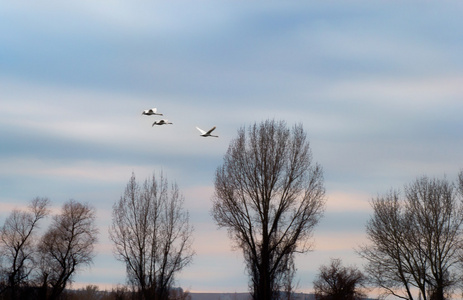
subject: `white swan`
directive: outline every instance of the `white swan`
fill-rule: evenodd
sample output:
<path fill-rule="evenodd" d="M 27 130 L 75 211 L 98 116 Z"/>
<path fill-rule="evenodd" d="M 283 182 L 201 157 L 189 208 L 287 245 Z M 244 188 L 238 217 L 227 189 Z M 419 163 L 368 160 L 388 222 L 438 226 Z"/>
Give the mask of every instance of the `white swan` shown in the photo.
<path fill-rule="evenodd" d="M 219 137 L 215 135 L 211 135 L 211 132 L 216 129 L 216 126 L 215 126 L 208 131 L 207 132 L 203 130 L 198 127 L 196 127 L 201 133 L 200 135 L 203 137 Z"/>
<path fill-rule="evenodd" d="M 157 108 L 151 108 L 153 109 L 144 110 L 142 113 L 142 115 L 161 115 L 161 116 L 164 114 L 158 113 L 157 112 Z"/>
<path fill-rule="evenodd" d="M 152 125 L 152 127 L 155 125 L 161 125 L 170 124 L 174 124 L 170 122 L 169 123 L 167 119 L 162 119 L 160 120 L 155 121 Z"/>

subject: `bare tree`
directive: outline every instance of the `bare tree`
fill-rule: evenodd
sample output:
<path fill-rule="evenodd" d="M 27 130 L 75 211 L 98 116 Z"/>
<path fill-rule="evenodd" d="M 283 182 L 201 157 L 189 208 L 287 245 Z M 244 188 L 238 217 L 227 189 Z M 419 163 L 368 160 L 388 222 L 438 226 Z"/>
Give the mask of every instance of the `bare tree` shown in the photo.
<path fill-rule="evenodd" d="M 291 272 L 294 272 L 293 257 L 296 252 L 303 253 L 312 249 L 310 241 L 314 227 L 322 216 L 325 202 L 322 170 L 320 166 L 312 163 L 312 156 L 306 135 L 301 125 L 296 125 L 290 130 L 283 121 L 267 120 L 259 125 L 255 124 L 247 129 L 243 127 L 238 132 L 238 137 L 231 141 L 222 166 L 217 169 L 215 179 L 215 195 L 213 201 L 212 215 L 219 226 L 227 228 L 230 236 L 237 247 L 242 249 L 250 278 L 250 288 L 253 299 L 277 299 L 281 290 L 288 285 L 287 280 L 292 278 Z"/>
<path fill-rule="evenodd" d="M 58 298 L 79 268 L 90 265 L 94 256 L 94 244 L 96 243 L 98 231 L 95 224 L 95 209 L 88 204 L 83 204 L 71 199 L 63 205 L 61 213 L 53 217 L 53 221 L 48 230 L 43 236 L 39 246 L 40 258 L 39 282 L 41 285 L 41 293 L 40 298 L 53 300 Z"/>
<path fill-rule="evenodd" d="M 114 204 L 112 224 L 109 230 L 110 237 L 114 244 L 114 251 L 117 258 L 125 263 L 129 282 L 135 286 L 139 293 L 139 299 L 168 299 L 170 290 L 174 281 L 175 275 L 191 262 L 194 253 L 192 249 L 192 228 L 189 223 L 189 213 L 183 209 L 184 199 L 175 183 L 169 190 L 167 179 L 161 175 L 158 181 L 153 174 L 152 179 L 147 179 L 141 187 L 137 182 L 133 173 L 128 183 L 123 196 Z"/>
<path fill-rule="evenodd" d="M 2 278 L 5 282 L 4 286 L 8 292 L 11 299 L 16 299 L 20 298 L 19 291 L 20 286 L 27 283 L 34 266 L 34 255 L 36 251 L 36 243 L 35 232 L 38 227 L 38 222 L 48 214 L 48 208 L 49 200 L 46 198 L 40 198 L 38 197 L 32 200 L 27 211 L 14 210 L 6 220 L 0 231 L 0 254 L 3 260 L 2 263 L 1 274 Z"/>
<path fill-rule="evenodd" d="M 359 254 L 368 261 L 366 270 L 371 277 L 371 282 L 382 289 L 386 295 L 393 295 L 403 299 L 413 299 L 412 289 L 417 288 L 424 300 L 443 300 L 457 284 L 458 266 L 459 261 L 463 254 L 463 238 L 462 234 L 463 212 L 463 198 L 454 184 L 445 179 L 431 179 L 427 177 L 421 177 L 414 182 L 405 186 L 403 195 L 398 191 L 392 191 L 384 196 L 379 196 L 371 202 L 375 214 L 367 225 L 367 236 L 372 244 L 361 247 Z"/>
<path fill-rule="evenodd" d="M 329 266 L 320 266 L 319 273 L 314 283 L 315 300 L 358 300 L 367 296 L 362 289 L 366 287 L 365 286 L 367 279 L 365 275 L 355 267 L 346 267 L 342 265 L 342 261 L 339 259 L 332 259 Z"/>

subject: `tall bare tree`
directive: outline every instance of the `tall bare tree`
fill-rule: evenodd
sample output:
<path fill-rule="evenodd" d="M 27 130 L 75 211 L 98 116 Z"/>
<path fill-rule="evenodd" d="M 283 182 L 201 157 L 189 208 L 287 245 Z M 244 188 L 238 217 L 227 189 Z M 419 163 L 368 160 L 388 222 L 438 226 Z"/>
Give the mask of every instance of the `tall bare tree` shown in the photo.
<path fill-rule="evenodd" d="M 36 239 L 35 232 L 38 227 L 38 222 L 48 214 L 49 199 L 45 198 L 41 198 L 37 197 L 31 201 L 27 211 L 23 211 L 15 209 L 9 216 L 0 230 L 0 253 L 2 260 L 1 271 L 2 280 L 6 281 L 4 285 L 5 289 L 0 292 L 7 291 L 11 299 L 16 299 L 20 298 L 19 291 L 20 286 L 27 283 L 29 276 L 33 270 L 34 262 L 34 255 L 36 251 Z"/>
<path fill-rule="evenodd" d="M 374 213 L 367 225 L 367 236 L 371 243 L 361 247 L 359 252 L 368 262 L 366 269 L 375 285 L 381 287 L 385 293 L 404 299 L 414 299 L 412 289 L 417 288 L 424 300 L 444 300 L 458 282 L 458 265 L 463 253 L 463 196 L 455 184 L 445 179 L 432 179 L 424 176 L 405 186 L 403 194 L 399 191 L 393 191 L 383 196 L 379 196 L 371 202 Z"/>
<path fill-rule="evenodd" d="M 175 183 L 170 189 L 166 178 L 161 175 L 158 181 L 153 174 L 152 179 L 147 179 L 141 187 L 137 182 L 133 173 L 126 187 L 124 195 L 113 205 L 113 213 L 112 224 L 109 230 L 110 237 L 114 244 L 114 251 L 117 258 L 125 263 L 129 282 L 136 288 L 140 299 L 158 299 L 162 300 L 169 299 L 169 294 L 176 274 L 191 262 L 194 253 L 192 249 L 192 228 L 189 223 L 189 213 L 183 209 L 184 199 Z"/>
<path fill-rule="evenodd" d="M 250 278 L 250 288 L 253 299 L 277 299 L 281 290 L 286 286 L 294 271 L 293 257 L 296 252 L 304 253 L 311 249 L 311 240 L 313 229 L 323 214 L 325 189 L 324 190 L 322 168 L 317 164 L 312 163 L 312 156 L 306 134 L 301 125 L 296 125 L 289 130 L 284 121 L 268 120 L 259 124 L 255 124 L 247 129 L 243 126 L 238 132 L 238 137 L 231 141 L 222 166 L 218 167 L 215 177 L 215 195 L 213 201 L 212 215 L 219 226 L 227 228 L 230 236 L 243 252 Z"/>
<path fill-rule="evenodd" d="M 332 259 L 330 265 L 326 266 L 324 265 L 320 267 L 319 272 L 314 282 L 315 300 L 359 300 L 366 297 L 364 290 L 367 280 L 366 276 L 361 271 L 354 267 L 347 267 L 342 265 L 342 261 L 339 259 Z"/>
<path fill-rule="evenodd" d="M 97 240 L 98 230 L 95 223 L 95 209 L 88 204 L 83 204 L 71 199 L 63 205 L 62 209 L 60 214 L 53 217 L 53 221 L 48 230 L 43 236 L 39 246 L 40 257 L 39 272 L 39 282 L 41 285 L 41 293 L 40 298 L 53 300 L 58 298 L 79 268 L 90 265 L 94 256 L 94 246 Z"/>

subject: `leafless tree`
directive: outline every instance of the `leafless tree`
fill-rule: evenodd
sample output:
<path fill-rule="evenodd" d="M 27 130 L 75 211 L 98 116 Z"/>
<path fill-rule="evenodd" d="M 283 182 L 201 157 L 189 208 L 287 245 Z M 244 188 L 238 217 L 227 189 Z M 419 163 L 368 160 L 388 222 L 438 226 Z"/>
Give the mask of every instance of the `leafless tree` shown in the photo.
<path fill-rule="evenodd" d="M 113 213 L 112 224 L 109 230 L 110 237 L 114 244 L 114 251 L 117 258 L 125 263 L 129 282 L 135 286 L 139 293 L 139 299 L 157 299 L 164 300 L 169 298 L 169 292 L 174 281 L 175 275 L 191 262 L 194 253 L 192 249 L 192 228 L 189 223 L 189 213 L 183 209 L 184 199 L 175 183 L 169 190 L 167 179 L 161 175 L 158 181 L 153 174 L 152 179 L 147 179 L 141 187 L 137 182 L 133 173 L 126 187 L 124 195 L 113 205 Z"/>
<path fill-rule="evenodd" d="M 314 283 L 315 300 L 358 300 L 366 297 L 364 290 L 367 279 L 365 275 L 355 267 L 346 267 L 342 265 L 342 261 L 339 259 L 332 259 L 329 266 L 320 266 L 319 273 Z"/>
<path fill-rule="evenodd" d="M 16 299 L 20 298 L 19 291 L 20 286 L 27 283 L 34 266 L 34 254 L 36 251 L 36 241 L 35 232 L 38 227 L 38 222 L 48 214 L 48 208 L 49 200 L 46 198 L 41 198 L 37 197 L 31 201 L 27 211 L 23 211 L 15 209 L 9 216 L 0 230 L 0 255 L 2 259 L 1 271 L 2 281 L 4 281 L 4 288 L 1 292 L 7 291 L 11 299 Z"/>
<path fill-rule="evenodd" d="M 253 299 L 277 299 L 281 290 L 287 285 L 287 280 L 294 271 L 293 257 L 296 252 L 304 253 L 311 249 L 311 240 L 313 229 L 323 214 L 325 193 L 322 168 L 317 164 L 312 164 L 312 156 L 306 134 L 301 125 L 296 125 L 289 130 L 284 121 L 266 120 L 259 125 L 255 124 L 247 129 L 243 127 L 238 131 L 238 137 L 231 141 L 222 166 L 218 167 L 215 177 L 215 195 L 213 201 L 212 215 L 219 226 L 227 229 L 236 246 L 242 250 L 250 277 L 250 288 Z"/>
<path fill-rule="evenodd" d="M 43 236 L 39 246 L 40 257 L 39 272 L 39 283 L 41 286 L 41 299 L 57 299 L 66 287 L 67 284 L 72 281 L 72 277 L 81 267 L 90 265 L 94 256 L 94 246 L 97 240 L 98 229 L 95 224 L 95 209 L 88 204 L 83 204 L 71 199 L 63 205 L 61 213 L 53 217 L 53 221 L 48 230 Z"/>
<path fill-rule="evenodd" d="M 393 295 L 403 299 L 413 299 L 412 289 L 417 288 L 424 300 L 444 300 L 455 286 L 458 280 L 458 263 L 463 254 L 463 238 L 462 234 L 463 212 L 463 198 L 455 184 L 445 179 L 431 179 L 424 176 L 405 186 L 403 194 L 399 191 L 393 191 L 383 196 L 379 196 L 371 202 L 374 214 L 367 226 L 367 236 L 371 243 L 361 247 L 359 253 L 368 263 L 366 269 L 371 278 L 373 284 L 382 288 L 386 295 Z"/>

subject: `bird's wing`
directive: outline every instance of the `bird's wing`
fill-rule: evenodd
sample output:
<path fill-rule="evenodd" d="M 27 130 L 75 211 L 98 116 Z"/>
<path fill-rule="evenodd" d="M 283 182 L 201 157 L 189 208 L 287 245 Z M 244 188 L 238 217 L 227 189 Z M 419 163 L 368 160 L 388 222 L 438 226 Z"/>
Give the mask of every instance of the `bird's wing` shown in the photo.
<path fill-rule="evenodd" d="M 198 129 L 202 135 L 205 134 L 206 134 L 206 132 L 198 127 L 196 127 L 197 131 Z"/>
<path fill-rule="evenodd" d="M 157 112 L 157 108 L 153 108 L 149 110 L 153 113 L 156 113 Z"/>
<path fill-rule="evenodd" d="M 209 130 L 206 134 L 209 134 L 216 129 L 216 126 L 215 126 Z"/>

